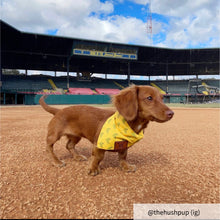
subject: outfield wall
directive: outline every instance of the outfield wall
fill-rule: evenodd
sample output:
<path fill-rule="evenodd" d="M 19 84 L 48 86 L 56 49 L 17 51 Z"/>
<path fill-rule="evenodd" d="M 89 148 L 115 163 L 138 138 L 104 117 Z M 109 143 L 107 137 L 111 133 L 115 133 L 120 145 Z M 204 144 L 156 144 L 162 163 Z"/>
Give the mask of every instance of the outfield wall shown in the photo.
<path fill-rule="evenodd" d="M 58 104 L 56 105 L 63 104 L 109 104 L 111 101 L 111 96 L 107 95 L 65 95 L 67 94 L 60 95 L 56 95 L 52 94 L 47 96 L 46 102 L 49 104 Z M 17 93 L 13 92 L 15 93 L 1 93 L 1 103 L 2 105 L 9 104 L 16 104 L 33 105 L 37 105 L 39 104 L 39 100 L 42 95 L 43 94 L 37 94 L 31 93 L 27 94 L 21 93 Z M 200 95 L 202 94 L 194 95 L 190 94 L 188 97 L 185 95 L 175 94 L 177 95 L 165 95 L 164 98 L 164 102 L 167 103 L 201 103 L 219 100 L 220 96 L 220 95 Z"/>
<path fill-rule="evenodd" d="M 110 103 L 111 99 L 111 97 L 107 95 L 49 95 L 46 99 L 46 103 L 49 104 L 106 104 Z M 42 95 L 35 95 L 33 102 L 35 102 L 32 104 L 39 104 L 39 100 Z"/>
<path fill-rule="evenodd" d="M 111 101 L 111 96 L 107 95 L 49 95 L 46 100 L 46 103 L 51 104 L 109 104 Z M 164 98 L 164 102 L 167 103 L 186 103 L 187 101 L 187 96 L 185 95 L 165 95 Z M 188 98 L 188 102 L 193 103 L 201 102 L 207 101 L 214 100 L 213 97 L 206 95 L 194 96 L 196 95 L 190 95 Z M 31 104 L 35 105 L 39 104 L 39 100 L 42 95 L 38 94 L 37 95 L 27 96 L 25 100 L 25 104 L 29 105 Z M 219 99 L 219 95 L 215 97 Z"/>

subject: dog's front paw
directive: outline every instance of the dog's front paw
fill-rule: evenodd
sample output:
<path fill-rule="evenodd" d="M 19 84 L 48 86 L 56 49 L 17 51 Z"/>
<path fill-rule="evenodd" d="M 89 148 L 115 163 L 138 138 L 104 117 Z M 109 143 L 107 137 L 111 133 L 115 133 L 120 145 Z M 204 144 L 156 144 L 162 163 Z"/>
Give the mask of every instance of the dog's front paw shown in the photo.
<path fill-rule="evenodd" d="M 90 169 L 89 168 L 88 175 L 95 176 L 99 174 L 100 172 L 101 171 L 97 168 L 98 169 Z"/>
<path fill-rule="evenodd" d="M 134 165 L 128 164 L 124 164 L 120 166 L 121 170 L 125 172 L 135 172 L 136 170 L 136 166 Z"/>

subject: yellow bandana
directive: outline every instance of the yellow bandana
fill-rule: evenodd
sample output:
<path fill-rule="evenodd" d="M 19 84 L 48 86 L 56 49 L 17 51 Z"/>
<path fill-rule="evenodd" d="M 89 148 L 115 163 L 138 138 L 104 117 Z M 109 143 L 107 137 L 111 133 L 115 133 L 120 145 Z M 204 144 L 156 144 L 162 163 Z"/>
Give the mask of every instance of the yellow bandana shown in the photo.
<path fill-rule="evenodd" d="M 125 149 L 131 146 L 138 141 L 143 138 L 143 130 L 140 131 L 139 134 L 135 133 L 130 127 L 122 115 L 119 114 L 119 112 L 115 112 L 112 116 L 107 119 L 102 128 L 98 139 L 97 146 L 98 148 L 108 150 L 120 150 Z"/>

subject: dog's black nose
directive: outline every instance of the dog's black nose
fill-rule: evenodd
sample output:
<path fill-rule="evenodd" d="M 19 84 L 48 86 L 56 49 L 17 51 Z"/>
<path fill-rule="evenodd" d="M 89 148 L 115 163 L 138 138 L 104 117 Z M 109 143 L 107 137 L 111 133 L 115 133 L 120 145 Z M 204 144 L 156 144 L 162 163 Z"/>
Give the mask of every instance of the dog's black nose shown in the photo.
<path fill-rule="evenodd" d="M 166 111 L 167 118 L 170 119 L 173 117 L 174 113 L 172 110 L 167 110 L 169 111 Z"/>

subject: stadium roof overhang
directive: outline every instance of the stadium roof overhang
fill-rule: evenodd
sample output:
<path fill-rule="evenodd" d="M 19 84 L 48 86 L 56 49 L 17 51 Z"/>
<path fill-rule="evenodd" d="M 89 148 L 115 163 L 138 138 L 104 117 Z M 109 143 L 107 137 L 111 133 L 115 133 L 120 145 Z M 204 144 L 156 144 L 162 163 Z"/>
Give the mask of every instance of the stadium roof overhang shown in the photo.
<path fill-rule="evenodd" d="M 1 20 L 1 67 L 4 69 L 23 69 L 32 70 L 55 71 L 62 71 L 66 72 L 68 67 L 70 72 L 79 72 L 102 73 L 110 74 L 154 76 L 161 75 L 215 75 L 219 74 L 219 48 L 201 49 L 175 49 L 141 46 L 88 40 L 38 34 L 22 32 L 9 25 Z"/>

